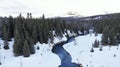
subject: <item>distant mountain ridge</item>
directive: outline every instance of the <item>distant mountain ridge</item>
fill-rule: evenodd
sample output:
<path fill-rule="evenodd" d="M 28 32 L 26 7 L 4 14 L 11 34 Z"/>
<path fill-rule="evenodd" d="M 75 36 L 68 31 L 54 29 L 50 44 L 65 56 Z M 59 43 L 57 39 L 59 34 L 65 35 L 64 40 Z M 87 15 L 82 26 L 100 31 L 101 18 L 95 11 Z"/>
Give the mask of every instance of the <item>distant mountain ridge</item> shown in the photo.
<path fill-rule="evenodd" d="M 86 17 L 74 16 L 62 17 L 55 17 L 55 18 L 68 21 L 69 20 L 92 20 L 105 18 L 117 17 L 120 16 L 120 13 L 112 13 L 110 14 L 98 15 L 90 16 Z"/>

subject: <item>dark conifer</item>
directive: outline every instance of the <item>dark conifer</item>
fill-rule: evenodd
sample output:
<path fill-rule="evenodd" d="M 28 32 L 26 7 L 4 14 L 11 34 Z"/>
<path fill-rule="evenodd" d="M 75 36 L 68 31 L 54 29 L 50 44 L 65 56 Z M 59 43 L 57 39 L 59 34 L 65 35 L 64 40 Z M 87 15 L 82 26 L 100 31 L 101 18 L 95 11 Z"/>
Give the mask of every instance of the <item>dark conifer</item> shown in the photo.
<path fill-rule="evenodd" d="M 4 41 L 4 49 L 9 49 L 9 47 L 8 44 L 9 46 L 8 40 L 9 36 L 8 32 L 9 34 L 8 29 L 8 28 L 6 24 L 4 23 L 2 31 L 4 33 L 2 34 Z"/>
<path fill-rule="evenodd" d="M 90 52 L 94 52 L 93 46 L 90 51 Z"/>
<path fill-rule="evenodd" d="M 103 31 L 102 42 L 104 45 L 107 45 L 108 43 L 109 31 L 109 26 L 105 26 Z"/>
<path fill-rule="evenodd" d="M 32 33 L 32 37 L 34 44 L 36 44 L 38 40 L 38 36 L 36 27 L 34 26 L 33 25 Z"/>
<path fill-rule="evenodd" d="M 25 57 L 29 57 L 30 55 L 30 49 L 28 43 L 28 41 L 26 40 L 24 41 L 23 52 L 23 56 Z"/>
<path fill-rule="evenodd" d="M 99 41 L 97 41 L 97 38 L 94 42 L 93 47 L 94 47 L 98 48 L 99 46 Z"/>

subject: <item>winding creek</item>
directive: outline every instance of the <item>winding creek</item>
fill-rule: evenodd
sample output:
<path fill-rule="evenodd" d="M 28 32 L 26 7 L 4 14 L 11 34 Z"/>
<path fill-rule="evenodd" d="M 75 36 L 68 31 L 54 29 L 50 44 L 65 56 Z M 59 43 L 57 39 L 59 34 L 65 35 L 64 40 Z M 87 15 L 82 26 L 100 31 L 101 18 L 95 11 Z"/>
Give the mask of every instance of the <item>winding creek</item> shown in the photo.
<path fill-rule="evenodd" d="M 69 38 L 65 41 L 63 41 L 59 43 L 55 44 L 55 45 L 52 50 L 52 52 L 58 55 L 61 60 L 61 65 L 58 66 L 60 67 L 80 67 L 79 64 L 77 64 L 72 62 L 72 58 L 70 54 L 63 48 L 63 45 L 72 41 L 74 41 L 74 37 L 71 37 Z"/>

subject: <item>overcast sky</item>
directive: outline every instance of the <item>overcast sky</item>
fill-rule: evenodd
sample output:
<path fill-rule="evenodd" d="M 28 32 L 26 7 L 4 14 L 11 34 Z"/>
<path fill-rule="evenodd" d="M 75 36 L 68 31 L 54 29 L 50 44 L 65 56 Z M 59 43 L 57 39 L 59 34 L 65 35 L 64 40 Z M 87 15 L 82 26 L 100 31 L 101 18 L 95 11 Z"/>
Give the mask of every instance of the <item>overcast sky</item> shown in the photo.
<path fill-rule="evenodd" d="M 21 13 L 25 16 L 27 12 L 31 12 L 33 16 L 38 17 L 39 17 L 43 14 L 46 14 L 44 15 L 48 17 L 61 16 L 65 16 L 69 13 L 71 13 L 71 12 L 81 16 L 88 16 L 95 15 L 99 14 L 112 13 L 120 12 L 120 0 L 0 0 L 0 16 L 10 16 L 8 15 L 16 16 L 20 14 Z"/>

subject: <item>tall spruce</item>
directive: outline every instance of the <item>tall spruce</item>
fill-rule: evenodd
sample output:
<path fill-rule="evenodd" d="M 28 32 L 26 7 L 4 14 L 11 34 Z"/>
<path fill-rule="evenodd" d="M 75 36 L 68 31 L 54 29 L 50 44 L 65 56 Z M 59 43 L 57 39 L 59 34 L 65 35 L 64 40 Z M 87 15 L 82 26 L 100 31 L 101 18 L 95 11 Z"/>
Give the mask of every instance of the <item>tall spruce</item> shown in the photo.
<path fill-rule="evenodd" d="M 109 32 L 109 27 L 110 26 L 106 25 L 103 30 L 102 42 L 105 46 L 106 45 L 108 44 Z"/>
<path fill-rule="evenodd" d="M 9 46 L 8 40 L 9 36 L 8 32 L 9 34 L 8 29 L 8 28 L 6 24 L 4 22 L 2 30 L 3 33 L 2 34 L 4 42 L 4 49 L 9 49 L 9 47 L 8 44 Z"/>
<path fill-rule="evenodd" d="M 30 49 L 28 43 L 28 41 L 26 40 L 24 41 L 23 52 L 23 56 L 25 57 L 29 57 L 30 55 Z"/>
<path fill-rule="evenodd" d="M 9 34 L 9 38 L 13 38 L 14 34 L 14 20 L 12 16 L 9 16 L 8 21 L 8 26 Z"/>
<path fill-rule="evenodd" d="M 36 44 L 38 40 L 38 36 L 36 26 L 34 25 L 32 29 L 32 35 L 33 43 Z"/>
<path fill-rule="evenodd" d="M 23 39 L 22 40 L 23 36 L 24 35 L 20 34 L 17 29 L 15 31 L 14 43 L 13 48 L 14 56 L 19 56 L 23 54 L 22 47 L 23 49 L 23 45 L 24 43 L 23 44 L 24 40 Z M 22 35 L 22 37 L 20 36 L 21 35 Z"/>
<path fill-rule="evenodd" d="M 15 27 L 14 36 L 14 40 L 13 51 L 15 56 L 18 56 L 23 54 L 23 50 L 21 49 L 23 49 L 24 41 L 25 40 L 24 37 L 25 37 L 24 32 L 26 30 L 23 29 L 24 25 L 23 22 L 23 18 L 21 16 L 21 15 L 15 19 Z"/>

